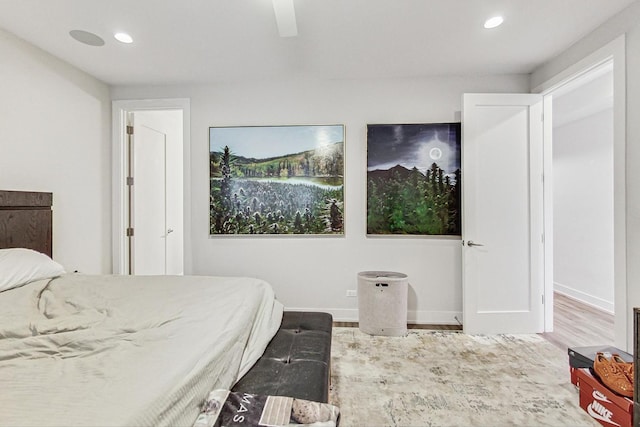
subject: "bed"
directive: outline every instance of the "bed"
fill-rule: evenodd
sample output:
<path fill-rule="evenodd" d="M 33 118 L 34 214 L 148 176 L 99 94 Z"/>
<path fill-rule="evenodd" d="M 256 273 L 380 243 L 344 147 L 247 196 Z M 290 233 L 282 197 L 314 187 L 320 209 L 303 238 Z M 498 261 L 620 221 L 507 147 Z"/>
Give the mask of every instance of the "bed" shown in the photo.
<path fill-rule="evenodd" d="M 202 408 L 204 397 L 213 389 L 230 389 L 257 361 L 280 326 L 283 309 L 269 284 L 259 279 L 186 276 L 94 276 L 62 273 L 62 267 L 52 260 L 51 193 L 0 191 L 0 311 L 0 425 L 61 426 L 127 426 L 142 425 L 165 426 L 193 425 Z"/>
<path fill-rule="evenodd" d="M 284 312 L 270 285 L 259 279 L 192 276 L 95 276 L 66 273 L 52 258 L 52 193 L 0 191 L 0 426 L 176 426 L 213 427 L 221 425 L 279 425 L 306 424 L 335 426 L 339 424 L 339 408 L 328 404 L 330 369 L 332 317 L 327 313 L 305 312 Z"/>

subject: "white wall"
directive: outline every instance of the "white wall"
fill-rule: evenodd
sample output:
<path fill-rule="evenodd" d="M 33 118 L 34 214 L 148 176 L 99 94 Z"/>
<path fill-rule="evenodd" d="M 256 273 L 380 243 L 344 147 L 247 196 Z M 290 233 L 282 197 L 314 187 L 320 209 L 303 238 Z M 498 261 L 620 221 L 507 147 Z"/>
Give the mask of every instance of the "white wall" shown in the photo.
<path fill-rule="evenodd" d="M 626 295 L 615 294 L 616 308 L 619 300 L 626 310 L 616 310 L 616 344 L 623 349 L 631 350 L 633 343 L 633 308 L 640 306 L 640 264 L 636 261 L 640 259 L 640 183 L 640 121 L 636 119 L 640 114 L 640 70 L 640 1 L 636 1 L 627 8 L 552 60 L 537 69 L 531 76 L 531 87 L 535 88 L 596 51 L 621 35 L 625 34 L 625 51 L 626 73 L 625 89 L 626 105 L 626 138 L 625 156 L 626 178 L 626 205 L 624 218 L 620 219 L 616 216 L 616 227 L 622 221 L 626 230 L 626 238 L 624 244 L 626 251 L 626 265 L 625 269 Z"/>
<path fill-rule="evenodd" d="M 460 315 L 462 304 L 461 275 L 461 247 L 459 239 L 366 237 L 366 123 L 413 123 L 459 121 L 462 92 L 527 92 L 529 83 L 528 76 L 491 76 L 470 78 L 460 77 L 390 80 L 349 80 L 254 82 L 210 86 L 118 87 L 112 89 L 112 99 L 176 98 L 191 97 L 191 182 L 187 184 L 191 192 L 191 260 L 192 270 L 185 273 L 216 275 L 244 275 L 260 277 L 272 283 L 280 300 L 289 308 L 326 310 L 332 312 L 337 320 L 357 320 L 357 298 L 346 298 L 346 289 L 356 289 L 356 274 L 364 270 L 388 270 L 405 272 L 410 278 L 409 320 L 424 323 L 455 324 L 454 316 Z M 299 237 L 267 238 L 230 237 L 208 238 L 208 127 L 213 126 L 240 125 L 282 125 L 287 124 L 344 124 L 346 129 L 345 180 L 345 237 Z"/>
<path fill-rule="evenodd" d="M 69 271 L 77 270 L 88 273 L 107 273 L 111 271 L 110 201 L 110 101 L 108 87 L 99 81 L 4 31 L 0 29 L 0 188 L 7 190 L 53 191 L 53 256 Z"/>
<path fill-rule="evenodd" d="M 613 259 L 613 108 L 600 112 L 553 129 L 553 177 L 554 229 L 554 286 L 555 290 L 610 312 L 614 312 Z M 554 114 L 559 110 L 554 102 Z"/>
<path fill-rule="evenodd" d="M 627 228 L 627 307 L 628 342 L 629 349 L 633 344 L 633 307 L 640 307 L 640 247 L 640 185 L 640 120 L 636 119 L 640 116 L 640 62 L 640 4 L 636 9 L 637 13 L 634 15 L 636 24 L 626 34 L 626 51 L 627 83 L 626 99 L 627 105 L 626 166 Z"/>

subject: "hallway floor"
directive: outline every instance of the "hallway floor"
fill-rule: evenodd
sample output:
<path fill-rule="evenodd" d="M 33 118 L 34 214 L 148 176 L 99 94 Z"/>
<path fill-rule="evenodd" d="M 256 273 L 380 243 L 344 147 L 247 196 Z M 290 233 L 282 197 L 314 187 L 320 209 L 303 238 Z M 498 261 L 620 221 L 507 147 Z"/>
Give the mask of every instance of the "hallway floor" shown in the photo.
<path fill-rule="evenodd" d="M 605 345 L 614 345 L 614 315 L 556 292 L 554 296 L 554 332 L 539 334 L 558 347 L 566 351 L 570 347 Z"/>

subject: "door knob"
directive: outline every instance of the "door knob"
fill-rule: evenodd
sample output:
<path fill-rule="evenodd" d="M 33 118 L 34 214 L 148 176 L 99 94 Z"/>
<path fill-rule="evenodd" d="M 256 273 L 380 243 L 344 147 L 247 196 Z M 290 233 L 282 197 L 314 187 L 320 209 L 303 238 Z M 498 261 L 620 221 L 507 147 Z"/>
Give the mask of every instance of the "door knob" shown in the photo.
<path fill-rule="evenodd" d="M 476 243 L 470 240 L 467 243 L 467 245 L 471 247 L 476 246 L 484 246 L 484 244 L 482 244 Z"/>
<path fill-rule="evenodd" d="M 167 235 L 173 232 L 174 230 L 170 228 L 167 230 Z"/>

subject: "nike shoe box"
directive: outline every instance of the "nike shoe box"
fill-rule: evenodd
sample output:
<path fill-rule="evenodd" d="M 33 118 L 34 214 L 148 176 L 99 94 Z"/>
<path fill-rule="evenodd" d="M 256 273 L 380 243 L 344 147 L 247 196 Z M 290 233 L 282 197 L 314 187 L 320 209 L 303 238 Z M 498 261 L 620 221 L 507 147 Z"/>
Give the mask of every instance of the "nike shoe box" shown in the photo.
<path fill-rule="evenodd" d="M 591 346 L 587 347 L 576 347 L 568 349 L 571 380 L 572 384 L 577 385 L 577 369 L 582 368 L 592 368 L 597 353 L 600 352 L 611 355 L 612 354 L 618 354 L 621 358 L 627 362 L 633 362 L 633 356 L 615 347 L 609 346 Z"/>
<path fill-rule="evenodd" d="M 604 426 L 609 426 L 631 427 L 633 420 L 633 400 L 619 395 L 610 390 L 605 386 L 595 377 L 591 373 L 590 369 L 584 368 L 576 368 L 577 385 L 579 389 L 579 397 L 580 407 L 584 410 L 594 419 Z"/>

